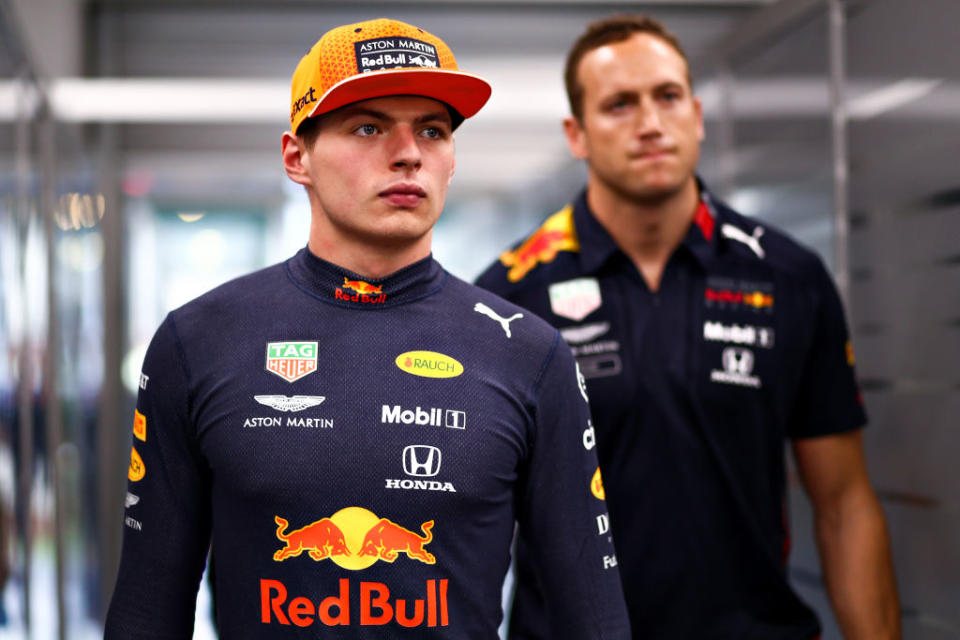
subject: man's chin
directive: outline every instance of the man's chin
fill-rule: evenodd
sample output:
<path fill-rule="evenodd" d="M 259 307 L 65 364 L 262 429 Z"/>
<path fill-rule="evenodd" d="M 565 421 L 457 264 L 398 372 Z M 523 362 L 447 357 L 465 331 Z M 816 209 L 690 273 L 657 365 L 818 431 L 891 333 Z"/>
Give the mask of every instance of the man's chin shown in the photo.
<path fill-rule="evenodd" d="M 645 181 L 641 184 L 629 185 L 625 191 L 629 198 L 638 202 L 649 204 L 658 204 L 670 200 L 682 191 L 685 183 L 684 181 L 670 180 L 666 180 L 649 181 Z"/>

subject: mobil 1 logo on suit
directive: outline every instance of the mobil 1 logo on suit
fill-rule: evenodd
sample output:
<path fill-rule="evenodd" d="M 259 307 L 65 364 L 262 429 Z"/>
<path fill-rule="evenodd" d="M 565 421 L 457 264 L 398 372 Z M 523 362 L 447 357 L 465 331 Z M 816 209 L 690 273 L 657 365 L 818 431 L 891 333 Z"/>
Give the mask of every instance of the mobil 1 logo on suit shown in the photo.
<path fill-rule="evenodd" d="M 466 412 L 458 410 L 416 406 L 412 408 L 405 408 L 400 405 L 385 405 L 381 409 L 381 423 L 386 424 L 419 425 L 424 426 L 443 427 L 462 430 L 466 428 Z"/>

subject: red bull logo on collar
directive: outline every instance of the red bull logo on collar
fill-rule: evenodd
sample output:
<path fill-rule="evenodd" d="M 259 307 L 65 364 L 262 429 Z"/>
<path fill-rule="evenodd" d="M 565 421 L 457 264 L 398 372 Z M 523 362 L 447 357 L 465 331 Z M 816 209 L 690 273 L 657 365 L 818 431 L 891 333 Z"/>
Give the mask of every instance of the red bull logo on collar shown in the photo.
<path fill-rule="evenodd" d="M 334 294 L 335 299 L 362 303 L 367 304 L 383 304 L 386 300 L 386 294 L 383 293 L 382 286 L 377 286 L 361 280 L 351 280 L 345 277 L 343 285 L 335 289 Z M 356 293 L 353 294 L 347 293 L 345 289 L 350 289 Z"/>
<path fill-rule="evenodd" d="M 504 252 L 500 257 L 500 261 L 508 270 L 507 277 L 510 282 L 517 282 L 540 263 L 548 263 L 554 260 L 560 251 L 579 252 L 579 244 L 573 220 L 573 207 L 568 205 L 548 218 L 539 228 L 514 250 Z"/>

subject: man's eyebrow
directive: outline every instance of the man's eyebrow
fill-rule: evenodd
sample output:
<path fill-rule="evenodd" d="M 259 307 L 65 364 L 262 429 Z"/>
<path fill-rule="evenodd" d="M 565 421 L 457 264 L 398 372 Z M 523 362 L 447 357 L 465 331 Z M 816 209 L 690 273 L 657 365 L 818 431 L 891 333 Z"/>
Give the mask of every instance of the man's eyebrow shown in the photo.
<path fill-rule="evenodd" d="M 393 119 L 386 113 L 365 107 L 358 106 L 354 106 L 345 111 L 344 116 L 347 118 L 358 116 L 365 116 L 384 121 L 392 121 Z"/>
<path fill-rule="evenodd" d="M 656 84 L 654 88 L 657 90 L 662 90 L 666 89 L 677 88 L 686 89 L 686 84 L 679 81 L 670 79 L 671 80 L 665 80 Z"/>
<path fill-rule="evenodd" d="M 445 111 L 436 111 L 438 112 L 428 113 L 421 116 L 416 119 L 416 122 L 420 124 L 430 122 L 439 121 L 450 124 L 451 120 L 449 113 Z"/>
<path fill-rule="evenodd" d="M 344 118 L 351 118 L 359 116 L 364 116 L 376 119 L 385 122 L 394 122 L 395 118 L 384 112 L 361 106 L 355 106 L 344 112 Z M 420 124 L 437 121 L 449 124 L 451 121 L 450 115 L 445 111 L 437 111 L 424 114 L 416 118 L 415 123 Z"/>

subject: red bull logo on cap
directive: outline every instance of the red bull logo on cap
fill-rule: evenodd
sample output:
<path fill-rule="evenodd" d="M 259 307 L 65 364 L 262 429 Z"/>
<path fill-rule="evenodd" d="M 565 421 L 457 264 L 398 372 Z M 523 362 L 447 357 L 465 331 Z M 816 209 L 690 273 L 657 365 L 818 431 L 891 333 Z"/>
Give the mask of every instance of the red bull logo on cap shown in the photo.
<path fill-rule="evenodd" d="M 515 250 L 503 252 L 500 257 L 501 263 L 508 269 L 507 277 L 510 282 L 516 282 L 520 280 L 539 263 L 548 263 L 554 260 L 559 251 L 579 251 L 579 244 L 573 220 L 573 208 L 568 205 L 550 217 Z"/>

